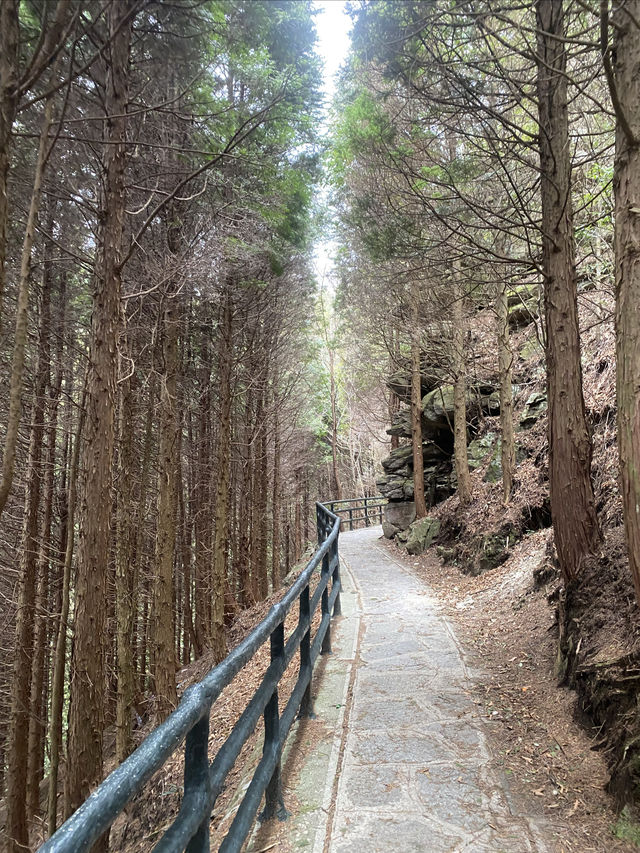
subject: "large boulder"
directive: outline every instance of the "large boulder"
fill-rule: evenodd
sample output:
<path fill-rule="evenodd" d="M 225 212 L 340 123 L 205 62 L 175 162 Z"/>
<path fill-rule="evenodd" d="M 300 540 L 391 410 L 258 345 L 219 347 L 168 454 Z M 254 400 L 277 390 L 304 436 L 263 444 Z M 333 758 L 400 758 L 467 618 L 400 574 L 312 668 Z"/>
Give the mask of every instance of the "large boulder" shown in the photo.
<path fill-rule="evenodd" d="M 387 387 L 395 393 L 399 398 L 407 403 L 411 403 L 411 371 L 408 361 L 405 366 L 400 366 L 394 373 L 387 377 L 386 381 Z M 435 366 L 423 355 L 421 367 L 421 396 L 426 394 L 441 383 L 446 380 L 446 373 L 442 370 Z"/>
<path fill-rule="evenodd" d="M 388 457 L 381 461 L 382 466 L 386 474 L 397 473 L 401 471 L 406 474 L 413 459 L 413 450 L 411 444 L 405 444 L 391 451 Z"/>
<path fill-rule="evenodd" d="M 404 408 L 394 413 L 392 420 L 391 426 L 387 428 L 386 433 L 391 436 L 395 436 L 407 438 L 411 438 L 412 434 L 411 424 L 410 409 Z"/>
<path fill-rule="evenodd" d="M 429 432 L 452 431 L 454 416 L 454 389 L 452 384 L 443 384 L 422 398 L 423 421 L 427 424 Z M 495 385 L 484 385 L 479 387 L 468 388 L 466 394 L 466 402 L 467 418 L 471 420 L 476 419 L 481 412 L 491 415 L 499 412 L 499 397 L 496 393 Z"/>
<path fill-rule="evenodd" d="M 410 525 L 408 538 L 406 544 L 406 549 L 409 554 L 416 555 L 422 554 L 431 544 L 439 532 L 440 528 L 440 521 L 429 516 L 415 521 Z"/>
<path fill-rule="evenodd" d="M 449 384 L 445 384 L 438 387 L 423 397 L 422 402 L 422 406 L 423 416 L 429 426 L 434 427 L 439 430 L 453 425 L 453 415 L 454 411 L 453 398 L 453 385 Z"/>
<path fill-rule="evenodd" d="M 395 535 L 399 532 L 399 528 L 392 524 L 384 520 L 382 524 L 383 535 L 388 539 L 393 539 Z"/>
<path fill-rule="evenodd" d="M 529 300 L 529 301 L 516 304 L 508 308 L 508 323 L 511 331 L 526 327 L 532 323 L 537 319 L 539 314 L 538 309 L 538 304 L 536 300 Z"/>
<path fill-rule="evenodd" d="M 381 463 L 386 475 L 410 476 L 413 470 L 413 449 L 412 444 L 405 444 L 393 450 Z M 451 450 L 442 447 L 434 441 L 424 440 L 422 447 L 424 466 L 431 465 L 449 459 L 451 455 Z"/>
<path fill-rule="evenodd" d="M 389 500 L 394 501 L 405 499 L 404 488 L 405 478 L 393 474 L 377 480 L 377 485 L 381 494 Z"/>
<path fill-rule="evenodd" d="M 524 410 L 520 420 L 520 425 L 523 429 L 527 429 L 533 426 L 538 419 L 547 411 L 548 405 L 546 392 L 538 391 L 532 393 L 526 401 Z"/>
<path fill-rule="evenodd" d="M 537 302 L 539 295 L 539 288 L 537 283 L 532 283 L 528 284 L 523 284 L 512 286 L 508 289 L 507 299 L 509 308 L 531 301 Z"/>
<path fill-rule="evenodd" d="M 415 502 L 411 501 L 403 501 L 401 502 L 394 502 L 386 504 L 384 508 L 384 521 L 402 531 L 407 529 L 416 518 Z"/>
<path fill-rule="evenodd" d="M 468 462 L 470 470 L 475 470 L 481 466 L 486 460 L 495 451 L 496 441 L 498 437 L 495 432 L 488 432 L 483 436 L 470 442 L 467 449 Z"/>

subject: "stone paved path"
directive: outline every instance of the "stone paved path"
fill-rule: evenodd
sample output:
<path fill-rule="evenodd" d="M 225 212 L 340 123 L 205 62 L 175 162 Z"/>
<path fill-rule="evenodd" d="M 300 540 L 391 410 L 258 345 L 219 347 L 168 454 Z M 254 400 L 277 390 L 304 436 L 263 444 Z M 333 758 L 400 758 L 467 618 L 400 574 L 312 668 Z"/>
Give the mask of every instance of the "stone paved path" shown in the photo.
<path fill-rule="evenodd" d="M 380 527 L 341 535 L 340 544 L 345 588 L 355 585 L 354 618 L 360 623 L 351 676 L 353 700 L 344 710 L 343 733 L 336 761 L 337 778 L 325 830 L 315 837 L 314 853 L 348 853 L 391 851 L 522 853 L 553 850 L 551 827 L 541 818 L 518 813 L 509 792 L 507 781 L 489 751 L 479 710 L 471 698 L 471 679 L 450 626 L 426 586 L 377 545 Z"/>

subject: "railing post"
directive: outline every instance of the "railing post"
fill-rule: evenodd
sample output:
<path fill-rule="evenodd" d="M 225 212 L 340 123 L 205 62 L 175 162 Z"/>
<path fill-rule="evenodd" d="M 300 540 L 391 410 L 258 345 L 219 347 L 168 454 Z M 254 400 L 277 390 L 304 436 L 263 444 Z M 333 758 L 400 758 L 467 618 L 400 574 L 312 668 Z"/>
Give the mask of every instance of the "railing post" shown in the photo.
<path fill-rule="evenodd" d="M 281 821 L 287 818 L 287 814 L 283 801 L 281 771 L 281 760 L 279 756 L 279 758 L 265 792 L 265 807 L 261 817 L 264 821 L 270 819 L 277 815 Z M 264 712 L 264 722 L 265 730 L 263 752 L 275 746 L 280 751 L 280 728 L 278 698 L 278 689 L 276 685 Z M 271 662 L 284 656 L 284 623 L 280 623 L 271 634 Z"/>
<path fill-rule="evenodd" d="M 311 632 L 310 617 L 310 592 L 308 584 L 300 595 L 299 604 L 299 617 L 300 623 L 308 620 L 309 626 L 301 641 L 300 648 L 300 669 L 301 675 L 305 670 L 309 670 L 309 683 L 304 693 L 301 703 L 299 713 L 299 717 L 314 718 L 312 695 L 311 640 L 310 639 Z"/>
<path fill-rule="evenodd" d="M 329 614 L 329 600 L 328 577 L 330 570 L 330 560 L 329 553 L 326 553 L 322 560 L 321 579 L 323 581 L 327 580 L 327 584 L 323 590 L 321 602 L 321 612 L 323 618 L 325 614 Z M 328 524 L 329 520 L 322 514 L 319 506 L 317 512 L 318 530 L 318 545 L 321 546 L 327 538 L 328 532 Z M 331 653 L 331 628 L 330 620 L 322 642 L 320 653 L 323 654 Z"/>
<path fill-rule="evenodd" d="M 337 537 L 332 545 L 332 562 L 334 565 L 332 576 L 332 587 L 340 583 L 339 551 L 338 544 L 338 539 Z M 342 614 L 340 592 L 338 592 L 334 603 L 333 616 L 338 616 Z"/>
<path fill-rule="evenodd" d="M 209 734 L 209 712 L 187 734 L 185 748 L 184 789 L 184 799 L 188 801 L 189 797 L 209 788 L 208 738 Z M 209 853 L 210 849 L 209 831 L 210 815 L 207 815 L 186 848 L 186 853 Z"/>
<path fill-rule="evenodd" d="M 353 531 L 353 507 L 349 506 L 348 510 L 349 514 L 349 529 Z"/>
<path fill-rule="evenodd" d="M 369 517 L 368 504 L 368 499 L 366 496 L 364 499 L 365 522 L 365 526 L 368 528 L 370 525 Z"/>

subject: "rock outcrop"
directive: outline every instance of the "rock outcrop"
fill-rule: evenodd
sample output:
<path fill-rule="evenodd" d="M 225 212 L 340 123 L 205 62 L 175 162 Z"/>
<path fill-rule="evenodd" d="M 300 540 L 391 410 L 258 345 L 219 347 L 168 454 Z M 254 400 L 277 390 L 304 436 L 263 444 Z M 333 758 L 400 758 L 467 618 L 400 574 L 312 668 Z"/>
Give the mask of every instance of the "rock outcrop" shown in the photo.
<path fill-rule="evenodd" d="M 427 506 L 432 506 L 446 498 L 454 492 L 457 486 L 453 462 L 453 385 L 444 383 L 428 391 L 422 398 L 422 416 L 424 483 Z M 398 504 L 409 504 L 413 507 L 414 489 L 412 444 L 406 443 L 392 451 L 382 462 L 384 474 L 376 480 L 379 491 L 389 502 L 385 510 L 384 535 L 392 539 L 399 531 L 407 529 L 415 517 L 415 508 L 404 515 L 398 512 Z M 469 389 L 467 396 L 467 417 L 472 427 L 482 415 L 489 416 L 499 413 L 499 396 L 495 386 L 484 385 Z M 410 410 L 406 408 L 396 414 L 388 434 L 411 439 Z M 470 445 L 470 464 L 473 469 L 496 448 L 490 443 L 482 442 L 476 446 Z"/>
<path fill-rule="evenodd" d="M 422 357 L 421 368 L 423 459 L 426 506 L 430 507 L 449 497 L 457 487 L 453 458 L 454 390 L 443 362 L 437 363 Z M 389 501 L 385 509 L 384 534 L 406 544 L 414 541 L 411 526 L 415 519 L 413 463 L 412 445 L 408 442 L 395 449 L 382 463 L 383 473 L 377 480 L 378 491 Z M 479 419 L 498 415 L 500 411 L 499 393 L 496 384 L 477 384 L 469 387 L 465 398 L 470 441 L 468 448 L 469 466 L 473 471 L 489 461 L 485 475 L 487 482 L 496 482 L 502 477 L 500 436 L 495 432 L 488 432 L 477 438 Z M 539 292 L 537 284 L 521 284 L 510 289 L 507 300 L 510 329 L 516 330 L 531 324 L 539 317 Z M 388 387 L 405 403 L 411 404 L 411 376 L 409 363 L 405 360 L 387 380 Z M 527 402 L 520 426 L 526 430 L 546 411 L 546 395 L 533 393 Z M 402 439 L 411 439 L 411 416 L 408 404 L 395 414 L 387 433 Z M 451 328 L 445 325 L 431 330 L 433 340 L 451 338 Z M 527 343 L 533 354 L 538 354 L 539 346 L 536 338 Z M 519 460 L 522 452 L 515 448 Z M 478 304 L 478 310 L 485 308 L 484 304 Z"/>

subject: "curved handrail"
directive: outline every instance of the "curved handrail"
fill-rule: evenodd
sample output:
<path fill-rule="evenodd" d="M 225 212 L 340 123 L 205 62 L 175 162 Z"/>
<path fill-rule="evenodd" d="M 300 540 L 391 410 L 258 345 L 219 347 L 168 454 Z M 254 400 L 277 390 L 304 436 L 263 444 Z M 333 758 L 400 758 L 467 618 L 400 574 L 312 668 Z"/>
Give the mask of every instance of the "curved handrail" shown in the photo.
<path fill-rule="evenodd" d="M 382 523 L 383 508 L 387 503 L 387 499 L 381 495 L 358 498 L 339 499 L 322 501 L 324 506 L 342 518 L 342 522 L 348 530 L 353 530 L 362 522 L 366 528 L 373 523 Z"/>
<path fill-rule="evenodd" d="M 254 822 L 263 794 L 267 797 L 264 816 L 268 818 L 283 810 L 280 770 L 280 758 L 286 738 L 298 712 L 303 716 L 311 716 L 311 679 L 318 654 L 330 651 L 330 616 L 340 614 L 340 584 L 338 550 L 340 518 L 320 502 L 316 507 L 319 546 L 305 568 L 280 601 L 272 606 L 263 621 L 219 664 L 199 682 L 185 690 L 178 706 L 166 720 L 150 733 L 140 746 L 100 784 L 77 810 L 40 848 L 41 853 L 78 853 L 89 850 L 151 777 L 185 740 L 184 796 L 178 815 L 153 850 L 158 853 L 202 853 L 209 850 L 209 822 L 211 813 L 226 776 L 261 716 L 265 722 L 265 740 L 263 754 L 229 831 L 220 848 L 227 853 L 239 851 Z M 210 711 L 220 694 L 268 639 L 271 643 L 271 662 L 260 684 L 225 742 L 210 765 L 207 753 Z M 297 680 L 285 709 L 279 714 L 277 687 L 282 675 L 299 649 L 300 666 Z M 296 600 L 299 604 L 298 624 L 285 644 L 284 621 Z M 317 604 L 321 603 L 322 619 L 312 642 L 311 624 Z M 314 594 L 310 597 L 310 579 L 320 565 L 321 577 Z"/>

